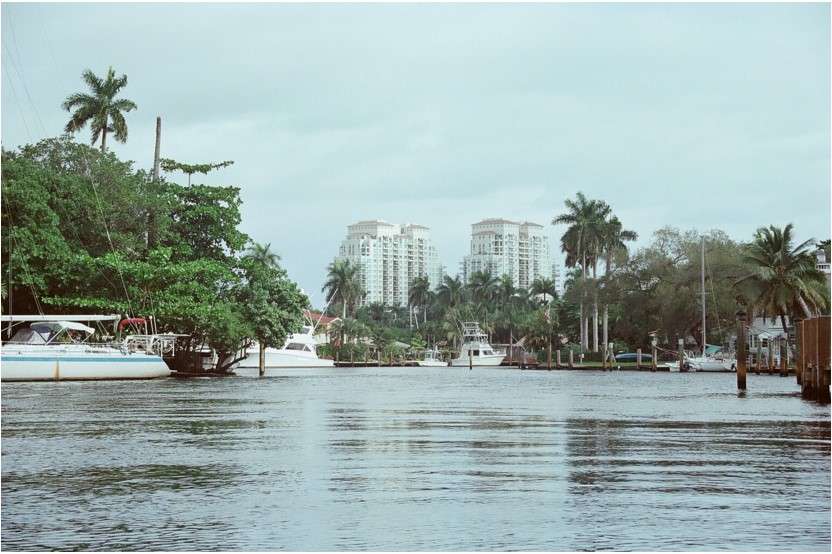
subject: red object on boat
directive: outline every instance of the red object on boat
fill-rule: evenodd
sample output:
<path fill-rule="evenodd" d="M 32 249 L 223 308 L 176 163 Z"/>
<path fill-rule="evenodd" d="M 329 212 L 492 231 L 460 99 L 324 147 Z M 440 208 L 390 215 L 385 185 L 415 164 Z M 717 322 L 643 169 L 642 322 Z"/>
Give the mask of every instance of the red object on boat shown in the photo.
<path fill-rule="evenodd" d="M 143 318 L 127 318 L 120 321 L 118 325 L 118 331 L 121 332 L 126 325 L 130 325 L 132 324 L 136 325 L 141 324 L 146 325 L 146 320 Z"/>

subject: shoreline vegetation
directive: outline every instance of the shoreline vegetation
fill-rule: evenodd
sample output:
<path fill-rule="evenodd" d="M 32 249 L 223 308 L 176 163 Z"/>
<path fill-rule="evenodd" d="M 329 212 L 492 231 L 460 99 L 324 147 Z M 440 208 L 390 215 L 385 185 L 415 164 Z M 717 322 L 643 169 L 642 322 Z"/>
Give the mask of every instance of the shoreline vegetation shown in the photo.
<path fill-rule="evenodd" d="M 124 143 L 128 136 L 125 114 L 139 109 L 134 101 L 116 97 L 128 84 L 110 68 L 104 79 L 87 70 L 82 77 L 89 91 L 71 94 L 62 105 L 71 114 L 63 135 L 2 152 L 2 312 L 17 314 L 99 312 L 154 316 L 160 331 L 186 335 L 172 369 L 193 371 L 200 351 L 208 347 L 217 354 L 213 372 L 227 373 L 252 344 L 281 348 L 289 334 L 299 330 L 310 301 L 290 279 L 270 245 L 258 244 L 241 231 L 239 187 L 190 183 L 194 173 L 204 175 L 234 162 L 188 163 L 160 157 L 158 143 L 153 171 L 137 169 L 106 150 L 107 136 Z M 735 314 L 741 311 L 779 321 L 786 332 L 790 321 L 829 313 L 829 278 L 815 267 L 814 247 L 823 248 L 830 259 L 830 241 L 795 243 L 793 225 L 761 227 L 745 244 L 716 229 L 703 234 L 662 226 L 649 245 L 631 253 L 626 243 L 637 240 L 604 200 L 590 199 L 579 192 L 551 222 L 564 230 L 559 243 L 569 269 L 560 297 L 552 280 L 538 277 L 528 290 L 517 286 L 509 277 L 478 270 L 467 282 L 447 274 L 435 289 L 423 275 L 410 283 L 408 307 L 364 302 L 359 267 L 339 259 L 329 265 L 322 290 L 329 305 L 326 314 L 339 318 L 330 329 L 331 343 L 320 347 L 319 355 L 343 361 L 380 357 L 397 363 L 425 348 L 459 349 L 462 321 L 478 321 L 494 344 L 522 345 L 531 351 L 571 351 L 594 358 L 611 342 L 614 352 L 648 351 L 652 334 L 661 346 L 674 351 L 679 338 L 691 349 L 701 349 L 700 248 L 703 237 L 707 252 L 706 279 L 709 343 L 727 344 L 736 327 Z M 96 148 L 75 142 L 70 135 L 88 126 Z M 160 170 L 187 174 L 187 186 L 158 175 Z"/>

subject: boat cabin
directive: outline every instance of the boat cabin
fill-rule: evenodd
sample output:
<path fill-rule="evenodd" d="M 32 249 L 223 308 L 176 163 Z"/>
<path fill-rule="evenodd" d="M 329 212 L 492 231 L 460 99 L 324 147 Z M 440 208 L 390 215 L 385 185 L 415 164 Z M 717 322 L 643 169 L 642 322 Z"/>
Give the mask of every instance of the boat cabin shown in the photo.
<path fill-rule="evenodd" d="M 26 327 L 17 330 L 8 343 L 13 344 L 45 345 L 54 344 L 78 344 L 86 342 L 95 330 L 85 325 L 70 321 L 51 321 L 33 323 Z"/>

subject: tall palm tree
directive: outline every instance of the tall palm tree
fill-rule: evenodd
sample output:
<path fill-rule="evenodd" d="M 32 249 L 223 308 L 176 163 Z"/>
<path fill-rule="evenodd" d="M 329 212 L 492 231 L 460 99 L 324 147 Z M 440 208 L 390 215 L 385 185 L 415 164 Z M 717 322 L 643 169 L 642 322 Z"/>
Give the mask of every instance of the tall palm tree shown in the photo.
<path fill-rule="evenodd" d="M 132 100 L 115 97 L 127 84 L 127 75 L 116 77 L 114 69 L 110 67 L 105 78 L 101 79 L 88 69 L 83 72 L 82 77 L 84 81 L 90 89 L 89 93 L 80 92 L 68 95 L 61 107 L 72 114 L 64 129 L 68 133 L 75 133 L 89 122 L 91 133 L 91 144 L 95 144 L 100 135 L 101 141 L 101 151 L 106 152 L 106 139 L 109 132 L 113 132 L 115 140 L 123 143 L 127 141 L 128 132 L 124 114 L 138 108 Z"/>
<path fill-rule="evenodd" d="M 422 275 L 414 278 L 409 288 L 408 299 L 410 306 L 416 307 L 417 306 L 423 311 L 423 321 L 426 322 L 427 308 L 431 298 L 430 282 L 426 275 Z"/>
<path fill-rule="evenodd" d="M 498 284 L 498 279 L 493 275 L 489 269 L 473 272 L 469 280 L 468 287 L 471 292 L 472 300 L 477 303 L 486 303 L 493 300 Z"/>
<path fill-rule="evenodd" d="M 364 290 L 360 278 L 360 269 L 358 265 L 343 259 L 337 259 L 330 264 L 327 268 L 327 280 L 321 290 L 326 293 L 326 301 L 336 301 L 342 303 L 342 318 L 346 318 L 347 314 L 347 307 L 354 308 L 357 302 L 361 300 L 364 295 Z"/>
<path fill-rule="evenodd" d="M 543 296 L 543 302 L 547 304 L 557 298 L 557 293 L 554 280 L 546 277 L 538 277 L 531 283 L 530 291 L 534 296 Z"/>
<path fill-rule="evenodd" d="M 616 258 L 627 254 L 627 247 L 625 242 L 634 241 L 639 237 L 635 231 L 627 230 L 623 229 L 623 225 L 617 216 L 613 215 L 603 225 L 600 241 L 600 254 L 605 263 L 605 270 L 604 275 L 606 280 L 610 279 Z M 605 302 L 603 316 L 603 330 L 602 334 L 604 347 L 608 344 L 609 332 L 609 304 Z"/>
<path fill-rule="evenodd" d="M 810 249 L 815 242 L 811 239 L 803 242 L 796 246 L 793 245 L 793 225 L 789 224 L 783 229 L 771 225 L 767 228 L 759 228 L 749 246 L 745 259 L 752 267 L 752 273 L 739 280 L 737 284 L 749 286 L 751 293 L 751 306 L 765 317 L 780 317 L 783 330 L 787 333 L 786 316 L 801 312 L 804 317 L 811 317 L 827 307 L 829 303 L 827 295 L 825 275 L 817 269 L 815 257 Z"/>
<path fill-rule="evenodd" d="M 588 267 L 592 265 L 594 275 L 596 271 L 598 257 L 600 253 L 605 221 L 611 210 L 610 206 L 604 201 L 587 199 L 583 193 L 578 192 L 575 200 L 569 199 L 565 200 L 566 212 L 555 217 L 552 221 L 553 225 L 566 224 L 568 228 L 561 238 L 561 248 L 566 255 L 566 267 L 580 266 L 582 271 L 582 278 L 586 280 Z M 588 316 L 585 320 L 583 297 L 580 302 L 581 322 L 581 343 L 582 349 L 588 349 L 588 334 L 587 330 Z M 597 297 L 594 303 L 594 322 L 593 345 L 594 351 L 598 351 L 597 340 Z"/>
<path fill-rule="evenodd" d="M 276 267 L 280 259 L 279 255 L 270 250 L 271 243 L 261 244 L 254 241 L 247 251 L 246 256 L 268 267 Z"/>
<path fill-rule="evenodd" d="M 436 298 L 439 304 L 446 308 L 450 308 L 459 307 L 462 303 L 464 299 L 464 285 L 459 276 L 452 278 L 448 275 L 444 275 L 442 283 L 436 288 Z"/>

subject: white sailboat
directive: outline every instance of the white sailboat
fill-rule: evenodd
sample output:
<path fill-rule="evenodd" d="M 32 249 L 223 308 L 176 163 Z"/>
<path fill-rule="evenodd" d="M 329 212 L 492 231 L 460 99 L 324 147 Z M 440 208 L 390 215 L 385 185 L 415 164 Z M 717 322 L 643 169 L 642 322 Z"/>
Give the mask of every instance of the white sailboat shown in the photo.
<path fill-rule="evenodd" d="M 702 351 L 700 355 L 696 356 L 685 355 L 684 361 L 686 366 L 689 371 L 703 372 L 717 372 L 736 371 L 736 359 L 728 355 L 723 353 L 721 348 L 712 346 L 710 352 L 706 339 L 706 308 L 705 285 L 705 240 L 703 236 L 701 251 L 701 295 L 702 317 Z M 678 371 L 678 361 L 668 364 L 671 371 Z"/>
<path fill-rule="evenodd" d="M 11 324 L 30 321 L 29 325 L 19 328 L 8 342 L 4 343 L 0 349 L 0 380 L 9 381 L 146 379 L 170 376 L 171 371 L 161 357 L 162 353 L 173 355 L 175 335 L 129 335 L 120 343 L 95 344 L 88 342 L 96 330 L 78 321 L 119 321 L 119 315 L 107 316 L 38 316 L 6 315 L 0 319 Z"/>
<path fill-rule="evenodd" d="M 487 335 L 480 328 L 478 322 L 463 322 L 462 343 L 459 356 L 451 361 L 451 366 L 463 366 L 492 367 L 500 366 L 505 356 L 504 352 L 496 350 L 489 344 Z"/>

